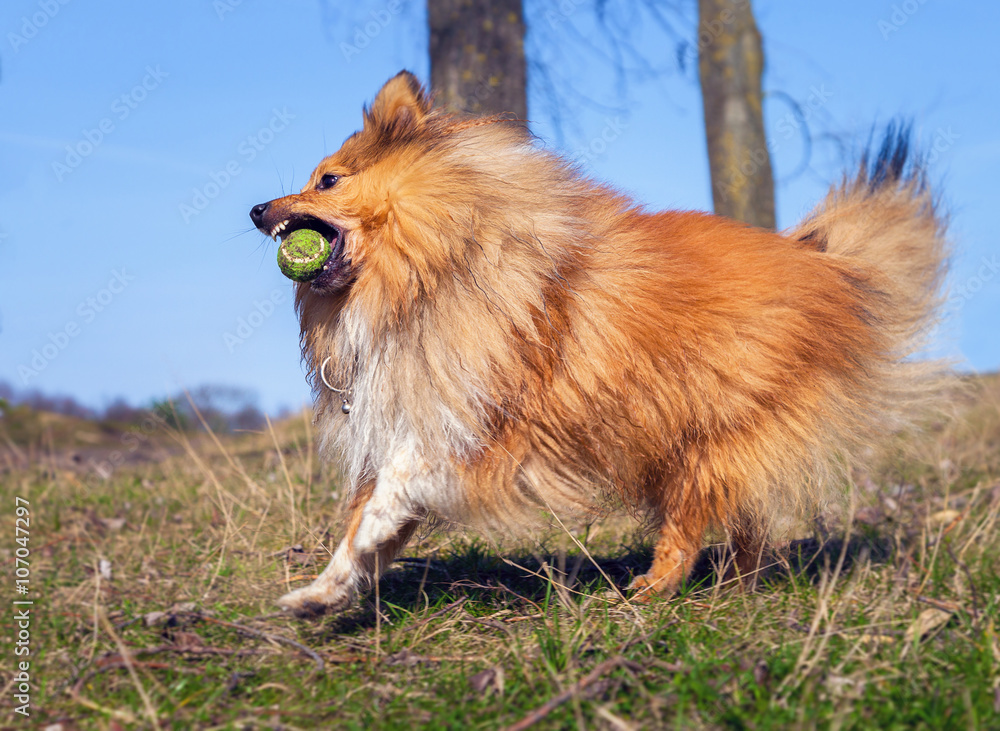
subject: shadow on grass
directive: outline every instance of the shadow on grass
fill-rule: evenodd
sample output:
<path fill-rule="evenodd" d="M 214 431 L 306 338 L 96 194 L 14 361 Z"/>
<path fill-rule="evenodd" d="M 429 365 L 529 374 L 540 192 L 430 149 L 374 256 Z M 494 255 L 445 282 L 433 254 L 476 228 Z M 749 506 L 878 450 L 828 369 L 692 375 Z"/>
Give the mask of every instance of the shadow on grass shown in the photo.
<path fill-rule="evenodd" d="M 533 613 L 554 599 L 547 576 L 564 577 L 574 597 L 599 593 L 608 589 L 606 578 L 625 594 L 630 581 L 647 570 L 652 556 L 651 546 L 635 546 L 613 556 L 595 556 L 593 561 L 579 553 L 559 555 L 496 553 L 483 544 L 472 541 L 443 559 L 405 558 L 397 561 L 381 580 L 378 593 L 384 616 L 401 618 L 413 612 L 417 619 L 455 601 L 465 599 L 468 612 L 486 615 L 504 609 Z M 842 575 L 858 564 L 888 562 L 893 552 L 891 538 L 873 534 L 852 536 L 845 546 L 843 537 L 832 537 L 825 541 L 814 538 L 799 540 L 770 550 L 759 573 L 761 591 L 797 576 L 815 584 L 824 573 L 831 573 L 843 554 Z M 716 545 L 703 549 L 690 573 L 684 593 L 688 594 L 712 587 L 725 577 L 732 558 L 726 546 Z M 368 630 L 376 625 L 375 592 L 371 590 L 353 610 L 327 618 L 323 631 L 339 635 Z"/>

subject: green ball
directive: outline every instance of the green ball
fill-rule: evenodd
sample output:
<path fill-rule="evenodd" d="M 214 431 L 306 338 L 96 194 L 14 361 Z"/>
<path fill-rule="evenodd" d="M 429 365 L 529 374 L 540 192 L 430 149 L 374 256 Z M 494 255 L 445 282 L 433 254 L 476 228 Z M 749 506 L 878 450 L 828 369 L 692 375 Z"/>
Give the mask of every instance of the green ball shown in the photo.
<path fill-rule="evenodd" d="M 313 279 L 320 274 L 331 253 L 331 244 L 317 231 L 306 229 L 300 229 L 294 231 L 283 240 L 278 250 L 277 259 L 280 270 L 287 277 L 293 280 L 303 282 Z"/>

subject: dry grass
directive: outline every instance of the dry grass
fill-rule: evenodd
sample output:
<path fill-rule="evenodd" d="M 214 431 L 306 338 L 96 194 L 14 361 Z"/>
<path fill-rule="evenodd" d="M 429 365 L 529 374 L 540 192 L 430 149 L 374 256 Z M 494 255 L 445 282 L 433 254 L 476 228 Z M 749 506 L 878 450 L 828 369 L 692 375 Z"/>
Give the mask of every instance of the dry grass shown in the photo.
<path fill-rule="evenodd" d="M 14 601 L 16 496 L 30 502 L 31 722 L 73 728 L 616 728 L 1000 728 L 1000 578 L 1000 378 L 979 379 L 959 418 L 918 439 L 900 440 L 895 454 L 874 474 L 857 474 L 854 507 L 833 509 L 778 548 L 757 592 L 744 593 L 717 582 L 718 547 L 705 550 L 694 580 L 677 598 L 636 607 L 620 601 L 607 582 L 623 587 L 648 561 L 648 547 L 630 523 L 613 519 L 571 537 L 555 532 L 532 541 L 494 547 L 470 536 L 437 532 L 420 536 L 367 600 L 346 614 L 305 623 L 275 613 L 274 599 L 321 569 L 338 535 L 338 478 L 317 462 L 307 415 L 275 425 L 271 432 L 215 438 L 206 434 L 126 430 L 16 411 L 0 419 L 4 583 Z M 25 720 L 14 712 L 14 648 L 7 644 L 1 664 L 3 724 L 22 729 Z M 17 632 L 9 610 L 2 620 L 7 637 Z"/>

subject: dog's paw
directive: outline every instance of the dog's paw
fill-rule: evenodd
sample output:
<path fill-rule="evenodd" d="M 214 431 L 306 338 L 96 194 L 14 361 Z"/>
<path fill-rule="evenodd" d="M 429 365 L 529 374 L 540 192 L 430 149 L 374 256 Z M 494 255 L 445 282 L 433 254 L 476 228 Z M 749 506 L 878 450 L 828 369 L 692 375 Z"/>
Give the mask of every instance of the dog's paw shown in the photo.
<path fill-rule="evenodd" d="M 284 595 L 278 600 L 278 604 L 283 610 L 303 619 L 315 618 L 325 614 L 344 610 L 350 606 L 353 592 L 340 586 L 335 591 L 324 591 L 313 586 L 307 586 Z"/>
<path fill-rule="evenodd" d="M 670 598 L 676 591 L 678 583 L 669 581 L 667 577 L 656 577 L 648 573 L 643 575 L 635 577 L 628 586 L 628 590 L 631 592 L 630 601 L 641 604 L 646 604 L 655 599 Z"/>

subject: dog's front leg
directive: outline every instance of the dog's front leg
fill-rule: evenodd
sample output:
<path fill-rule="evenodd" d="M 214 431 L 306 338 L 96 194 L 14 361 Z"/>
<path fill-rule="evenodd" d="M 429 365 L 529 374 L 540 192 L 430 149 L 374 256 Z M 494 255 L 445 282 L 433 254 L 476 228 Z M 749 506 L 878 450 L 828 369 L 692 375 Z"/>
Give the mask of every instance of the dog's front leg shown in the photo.
<path fill-rule="evenodd" d="M 300 617 L 316 616 L 326 612 L 343 610 L 349 606 L 357 590 L 378 580 L 378 574 L 385 570 L 409 539 L 424 516 L 424 509 L 411 503 L 407 495 L 407 485 L 399 479 L 398 470 L 390 470 L 380 475 L 378 480 L 362 487 L 352 501 L 347 531 L 326 569 L 312 584 L 287 594 L 279 599 L 280 607 Z"/>

